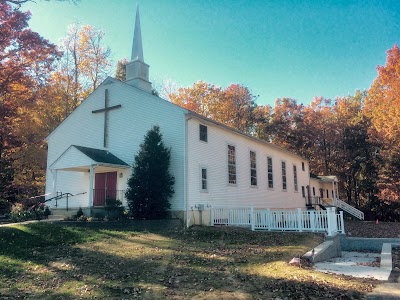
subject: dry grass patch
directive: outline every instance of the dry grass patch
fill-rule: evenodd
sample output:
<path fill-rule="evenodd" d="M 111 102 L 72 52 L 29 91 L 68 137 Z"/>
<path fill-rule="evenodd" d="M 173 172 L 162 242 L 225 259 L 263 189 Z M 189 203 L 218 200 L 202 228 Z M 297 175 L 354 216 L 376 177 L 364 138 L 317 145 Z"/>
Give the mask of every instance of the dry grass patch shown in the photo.
<path fill-rule="evenodd" d="M 347 299 L 360 298 L 371 289 L 373 281 L 363 280 L 319 273 L 305 267 L 300 268 L 288 265 L 291 258 L 307 251 L 324 240 L 321 235 L 294 233 L 273 233 L 253 232 L 236 228 L 222 228 L 194 227 L 188 230 L 178 229 L 158 228 L 139 231 L 133 222 L 111 227 L 107 223 L 86 225 L 61 224 L 38 224 L 0 229 L 0 298 L 43 299 L 96 299 L 274 299 L 278 297 L 292 299 L 315 299 L 328 298 Z"/>

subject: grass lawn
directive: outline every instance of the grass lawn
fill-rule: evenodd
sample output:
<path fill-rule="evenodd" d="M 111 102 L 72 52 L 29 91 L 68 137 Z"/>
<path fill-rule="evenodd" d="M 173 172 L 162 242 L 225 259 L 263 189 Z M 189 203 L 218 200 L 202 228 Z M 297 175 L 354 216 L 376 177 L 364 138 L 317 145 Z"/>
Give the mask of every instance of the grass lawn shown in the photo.
<path fill-rule="evenodd" d="M 236 228 L 226 228 L 194 227 L 186 231 L 176 226 L 164 226 L 165 223 L 142 223 L 49 223 L 39 223 L 0 228 L 0 299 L 137 299 L 301 299 L 353 299 L 362 298 L 366 292 L 371 290 L 376 281 L 319 273 L 304 266 L 301 268 L 289 265 L 290 259 L 299 254 L 303 254 L 322 241 L 322 236 L 313 234 L 253 232 Z"/>

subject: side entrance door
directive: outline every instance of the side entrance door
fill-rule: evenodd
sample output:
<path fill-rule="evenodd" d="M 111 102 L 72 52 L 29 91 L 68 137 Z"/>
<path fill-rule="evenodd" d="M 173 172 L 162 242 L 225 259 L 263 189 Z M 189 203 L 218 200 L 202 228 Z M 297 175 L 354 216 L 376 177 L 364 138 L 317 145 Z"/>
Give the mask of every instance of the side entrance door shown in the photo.
<path fill-rule="evenodd" d="M 93 205 L 96 206 L 103 206 L 105 205 L 105 201 L 107 197 L 116 199 L 117 172 L 107 172 L 105 173 L 95 173 L 95 181 Z"/>

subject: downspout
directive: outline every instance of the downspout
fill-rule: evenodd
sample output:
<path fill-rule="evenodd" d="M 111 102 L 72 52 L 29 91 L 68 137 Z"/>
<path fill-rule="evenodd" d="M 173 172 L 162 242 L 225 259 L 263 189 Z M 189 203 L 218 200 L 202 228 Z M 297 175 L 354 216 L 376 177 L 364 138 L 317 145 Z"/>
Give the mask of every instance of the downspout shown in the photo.
<path fill-rule="evenodd" d="M 185 118 L 185 133 L 184 162 L 184 192 L 185 212 L 185 217 L 186 219 L 185 224 L 186 228 L 188 228 L 190 224 L 188 223 L 190 222 L 189 215 L 189 209 L 188 188 L 188 122 L 191 118 L 186 115 Z"/>

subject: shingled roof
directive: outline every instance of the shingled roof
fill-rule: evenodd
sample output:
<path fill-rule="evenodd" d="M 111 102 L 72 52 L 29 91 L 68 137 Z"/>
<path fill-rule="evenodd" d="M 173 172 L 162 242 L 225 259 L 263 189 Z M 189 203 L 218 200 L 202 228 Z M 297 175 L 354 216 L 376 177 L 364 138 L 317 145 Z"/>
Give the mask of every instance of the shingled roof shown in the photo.
<path fill-rule="evenodd" d="M 92 148 L 74 145 L 71 145 L 96 162 L 100 163 L 104 163 L 118 165 L 122 165 L 129 166 L 129 165 L 108 151 L 107 150 L 103 150 Z"/>

